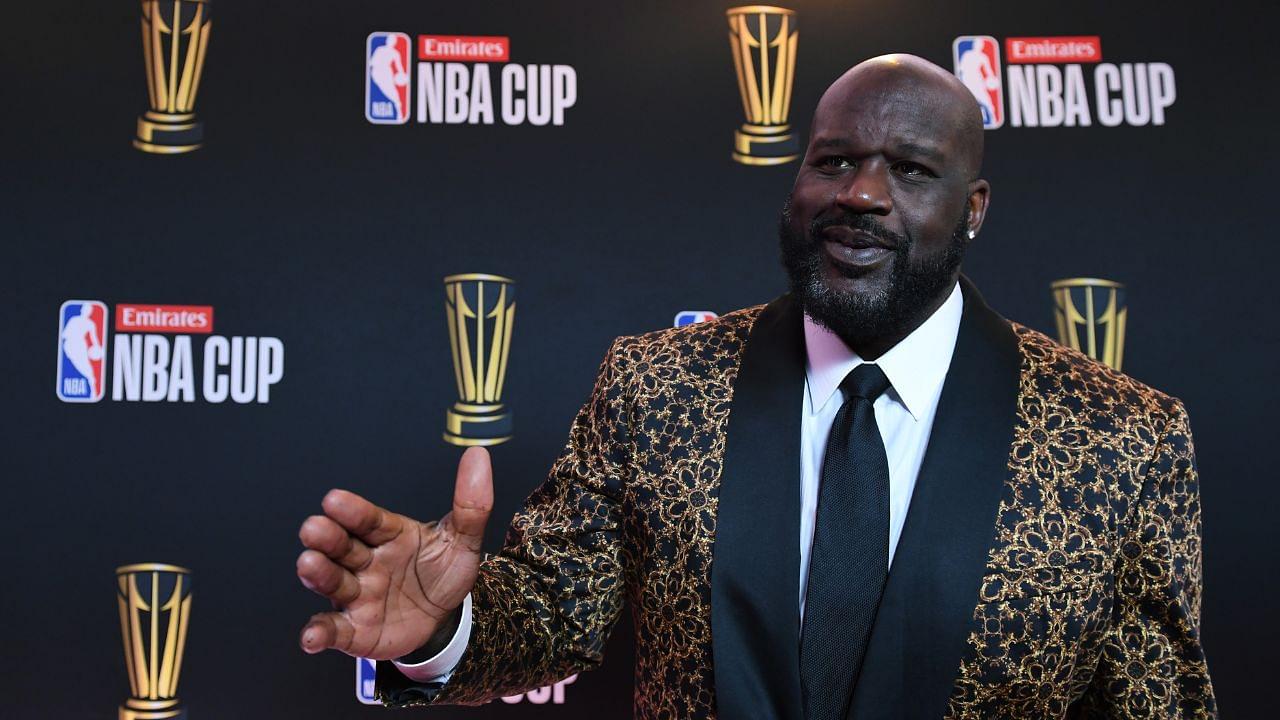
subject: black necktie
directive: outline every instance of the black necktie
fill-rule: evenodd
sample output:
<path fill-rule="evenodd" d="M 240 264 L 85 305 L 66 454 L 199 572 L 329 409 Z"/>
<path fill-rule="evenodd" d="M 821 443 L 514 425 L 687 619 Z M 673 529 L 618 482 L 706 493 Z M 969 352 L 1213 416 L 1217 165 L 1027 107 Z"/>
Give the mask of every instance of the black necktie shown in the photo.
<path fill-rule="evenodd" d="M 881 369 L 874 364 L 859 364 L 839 386 L 846 398 L 832 425 L 823 460 L 800 646 L 800 668 L 806 719 L 811 720 L 844 720 L 855 685 L 887 576 L 888 558 L 889 480 L 887 456 L 875 419 L 873 403 L 891 384 Z"/>

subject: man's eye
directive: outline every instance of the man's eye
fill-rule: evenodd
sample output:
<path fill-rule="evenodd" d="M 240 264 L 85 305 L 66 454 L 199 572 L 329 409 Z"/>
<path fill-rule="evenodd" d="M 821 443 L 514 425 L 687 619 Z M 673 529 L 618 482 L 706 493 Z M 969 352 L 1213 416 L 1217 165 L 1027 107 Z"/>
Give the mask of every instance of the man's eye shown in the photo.
<path fill-rule="evenodd" d="M 820 166 L 825 169 L 845 169 L 852 168 L 853 164 L 848 158 L 841 156 L 829 156 L 821 160 Z"/>
<path fill-rule="evenodd" d="M 895 170 L 899 173 L 911 177 L 931 177 L 932 173 L 925 167 L 917 163 L 904 161 L 895 164 Z"/>

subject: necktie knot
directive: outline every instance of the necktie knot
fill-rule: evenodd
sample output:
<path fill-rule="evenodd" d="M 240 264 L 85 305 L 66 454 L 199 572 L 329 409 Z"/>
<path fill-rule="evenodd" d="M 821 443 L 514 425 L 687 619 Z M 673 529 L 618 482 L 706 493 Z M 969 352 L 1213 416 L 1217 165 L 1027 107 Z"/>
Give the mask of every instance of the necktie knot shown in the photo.
<path fill-rule="evenodd" d="M 873 402 L 890 387 L 891 383 L 883 371 L 878 365 L 871 363 L 863 363 L 850 372 L 841 383 L 840 387 L 847 398 L 856 397 L 864 398 Z"/>

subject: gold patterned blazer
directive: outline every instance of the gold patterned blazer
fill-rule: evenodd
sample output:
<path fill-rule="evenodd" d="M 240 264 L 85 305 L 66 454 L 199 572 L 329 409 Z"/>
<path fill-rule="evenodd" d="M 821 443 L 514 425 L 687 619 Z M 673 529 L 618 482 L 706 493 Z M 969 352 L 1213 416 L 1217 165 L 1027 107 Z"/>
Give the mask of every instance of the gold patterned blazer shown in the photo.
<path fill-rule="evenodd" d="M 962 280 L 965 307 L 953 360 L 850 709 L 855 718 L 1214 718 L 1215 702 L 1199 635 L 1201 564 L 1199 491 L 1187 414 L 1180 402 L 992 312 L 966 278 Z M 486 559 L 473 592 L 473 627 L 467 652 L 444 688 L 413 683 L 385 662 L 378 665 L 378 691 L 386 704 L 475 704 L 553 682 L 601 663 L 604 643 L 625 602 L 630 603 L 636 635 L 635 716 L 649 719 L 801 717 L 798 647 L 800 401 L 805 375 L 801 311 L 788 295 L 766 305 L 738 311 L 713 321 L 616 340 L 604 358 L 593 392 L 576 418 L 565 451 L 513 521 L 503 551 Z"/>

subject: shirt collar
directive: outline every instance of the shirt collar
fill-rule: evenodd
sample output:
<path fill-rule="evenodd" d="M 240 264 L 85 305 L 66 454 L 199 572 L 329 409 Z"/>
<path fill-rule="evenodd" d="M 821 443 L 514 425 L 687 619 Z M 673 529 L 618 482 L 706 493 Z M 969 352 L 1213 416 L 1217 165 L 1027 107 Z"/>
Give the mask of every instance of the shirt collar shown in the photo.
<path fill-rule="evenodd" d="M 886 374 L 898 399 L 917 421 L 937 395 L 946 375 L 954 350 L 963 309 L 963 297 L 958 283 L 945 302 L 923 323 L 905 338 L 875 361 Z M 820 411 L 837 391 L 846 375 L 864 361 L 836 335 L 812 319 L 805 313 L 804 324 L 807 358 L 806 374 L 811 413 Z"/>

